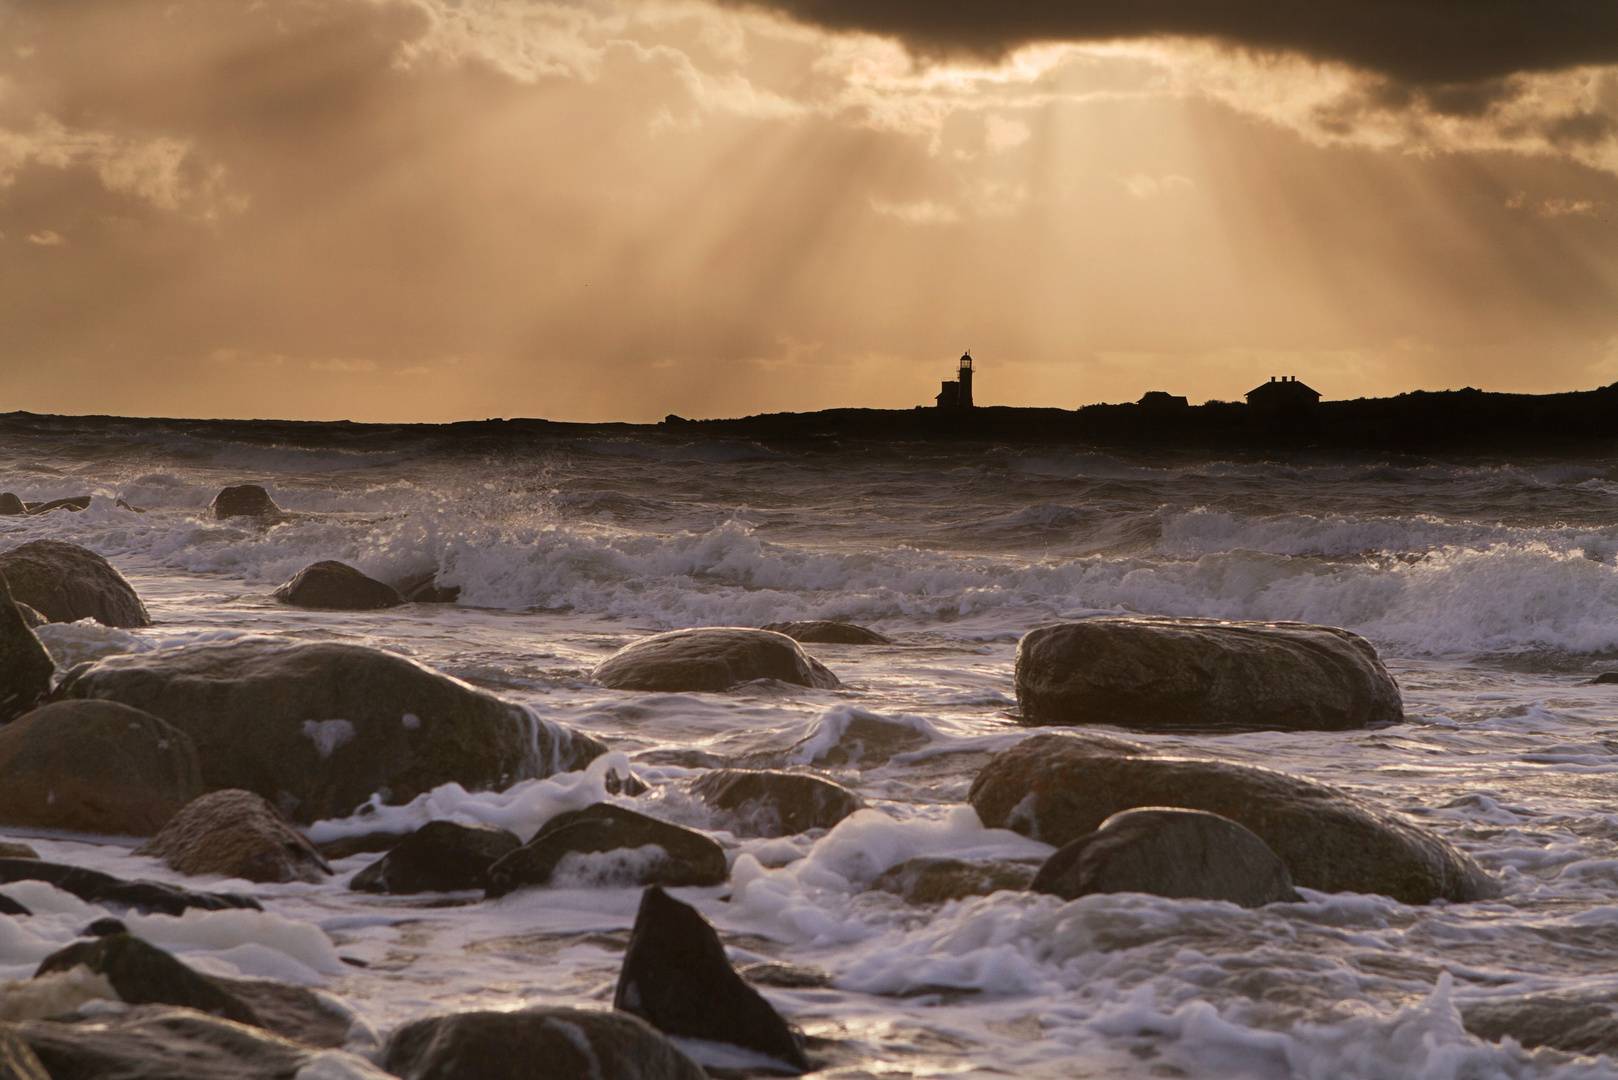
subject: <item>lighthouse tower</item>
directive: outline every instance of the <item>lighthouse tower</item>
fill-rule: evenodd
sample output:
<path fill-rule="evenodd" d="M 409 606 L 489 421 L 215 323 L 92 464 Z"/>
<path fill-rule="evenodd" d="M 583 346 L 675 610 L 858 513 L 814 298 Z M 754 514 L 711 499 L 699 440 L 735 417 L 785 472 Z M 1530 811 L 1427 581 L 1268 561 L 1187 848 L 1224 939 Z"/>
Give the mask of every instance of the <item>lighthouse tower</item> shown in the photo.
<path fill-rule="evenodd" d="M 937 407 L 941 409 L 967 409 L 973 406 L 972 388 L 973 368 L 973 361 L 969 351 L 960 356 L 958 372 L 958 379 L 953 381 L 944 381 L 941 385 L 941 390 L 936 399 Z"/>
<path fill-rule="evenodd" d="M 959 362 L 958 379 L 960 388 L 959 393 L 959 408 L 971 408 L 973 404 L 972 386 L 973 374 L 973 361 L 969 351 L 962 355 Z"/>

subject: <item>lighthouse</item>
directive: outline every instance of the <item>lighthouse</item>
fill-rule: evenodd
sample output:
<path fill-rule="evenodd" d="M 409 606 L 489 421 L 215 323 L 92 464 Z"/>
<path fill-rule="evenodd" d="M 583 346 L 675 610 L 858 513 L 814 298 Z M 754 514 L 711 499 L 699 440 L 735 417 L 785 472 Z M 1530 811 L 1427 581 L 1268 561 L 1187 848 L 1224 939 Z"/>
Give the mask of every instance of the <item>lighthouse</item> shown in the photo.
<path fill-rule="evenodd" d="M 941 409 L 965 409 L 973 407 L 972 381 L 973 375 L 973 361 L 969 350 L 960 357 L 957 381 L 944 381 L 941 385 L 941 390 L 936 399 L 937 407 Z"/>

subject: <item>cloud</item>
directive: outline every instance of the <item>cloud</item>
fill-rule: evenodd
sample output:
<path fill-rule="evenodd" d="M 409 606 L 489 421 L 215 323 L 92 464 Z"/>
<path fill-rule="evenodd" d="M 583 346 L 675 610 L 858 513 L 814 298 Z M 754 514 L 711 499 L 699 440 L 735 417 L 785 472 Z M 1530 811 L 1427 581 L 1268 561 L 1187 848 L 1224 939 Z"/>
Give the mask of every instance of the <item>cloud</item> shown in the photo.
<path fill-rule="evenodd" d="M 43 230 L 28 236 L 28 241 L 33 244 L 41 246 L 57 246 L 66 242 L 60 234 L 50 230 Z"/>

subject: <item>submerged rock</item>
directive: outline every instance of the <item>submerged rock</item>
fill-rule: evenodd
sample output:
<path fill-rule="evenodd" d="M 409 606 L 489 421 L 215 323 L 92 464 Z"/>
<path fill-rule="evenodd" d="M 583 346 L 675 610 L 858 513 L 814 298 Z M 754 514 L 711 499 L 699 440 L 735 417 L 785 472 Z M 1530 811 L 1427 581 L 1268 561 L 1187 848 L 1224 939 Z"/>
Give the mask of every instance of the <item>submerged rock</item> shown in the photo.
<path fill-rule="evenodd" d="M 0 858 L 17 858 L 38 859 L 39 855 L 35 849 L 25 843 L 6 841 L 0 841 Z"/>
<path fill-rule="evenodd" d="M 32 541 L 0 554 L 0 576 L 4 576 L 16 601 L 33 607 L 52 622 L 70 622 L 92 617 L 105 626 L 124 628 L 151 626 L 151 618 L 129 581 L 101 555 L 75 544 L 49 539 Z"/>
<path fill-rule="evenodd" d="M 470 790 L 500 790 L 521 779 L 581 768 L 606 749 L 598 740 L 536 718 L 528 710 L 394 653 L 348 644 L 241 638 L 232 642 L 109 657 L 71 670 L 58 689 L 58 697 L 112 699 L 152 712 L 185 731 L 195 742 L 206 789 L 240 788 L 261 794 L 298 823 L 348 815 L 379 791 L 388 802 L 401 803 L 451 780 Z"/>
<path fill-rule="evenodd" d="M 27 505 L 27 513 L 36 516 L 46 514 L 59 509 L 65 509 L 71 512 L 79 512 L 88 508 L 92 500 L 90 495 L 81 496 L 58 499 L 40 503 Z"/>
<path fill-rule="evenodd" d="M 770 770 L 718 769 L 703 775 L 691 786 L 691 791 L 711 807 L 728 812 L 736 822 L 732 831 L 737 835 L 771 837 L 799 833 L 815 828 L 830 828 L 864 804 L 855 793 L 835 782 L 809 773 L 794 773 Z"/>
<path fill-rule="evenodd" d="M 732 969 L 717 933 L 700 913 L 654 886 L 644 892 L 614 995 L 614 1007 L 640 1017 L 667 1034 L 734 1045 L 771 1057 L 803 1072 L 810 1069 L 799 1037 L 768 1002 Z"/>
<path fill-rule="evenodd" d="M 33 625 L 11 595 L 4 577 L 0 575 L 0 725 L 30 711 L 48 694 L 55 670 L 54 662 L 33 629 Z"/>
<path fill-rule="evenodd" d="M 252 1008 L 207 977 L 201 975 L 164 950 L 126 932 L 79 941 L 43 959 L 35 974 L 35 978 L 85 965 L 91 972 L 105 976 L 123 1001 L 132 1004 L 163 1004 L 187 1007 L 244 1024 L 263 1026 Z"/>
<path fill-rule="evenodd" d="M 160 858 L 172 869 L 188 875 L 217 874 L 258 882 L 321 881 L 333 872 L 322 856 L 302 834 L 291 828 L 262 796 L 245 790 L 229 789 L 206 794 L 185 805 L 155 836 L 134 853 Z"/>
<path fill-rule="evenodd" d="M 385 856 L 357 873 L 349 885 L 352 890 L 396 894 L 411 894 L 430 891 L 452 891 L 489 888 L 489 872 L 494 863 L 523 846 L 518 837 L 507 830 L 487 825 L 468 825 L 441 820 L 429 822 L 394 845 Z"/>
<path fill-rule="evenodd" d="M 1497 895 L 1498 886 L 1474 861 L 1447 842 L 1396 815 L 1380 811 L 1337 789 L 1261 767 L 1214 760 L 1154 756 L 1148 748 L 1113 738 L 1042 733 L 996 755 L 974 778 L 969 798 L 986 827 L 1005 827 L 1061 847 L 1096 830 L 1111 815 L 1134 808 L 1172 806 L 1218 814 L 1251 830 L 1282 859 L 1295 885 L 1324 892 L 1380 893 L 1404 903 L 1423 904 L 1433 900 L 1470 901 Z"/>
<path fill-rule="evenodd" d="M 16 916 L 27 916 L 33 914 L 27 907 L 5 895 L 0 893 L 0 914 Z M 0 1074 L 0 1080 L 3 1080 L 3 1074 Z"/>
<path fill-rule="evenodd" d="M 141 710 L 110 701 L 59 701 L 34 710 L 0 728 L 0 824 L 103 834 L 150 836 L 204 790 L 196 752 L 190 737 L 166 722 Z"/>
<path fill-rule="evenodd" d="M 1122 811 L 1106 819 L 1098 829 L 1060 848 L 1040 869 L 1028 888 L 1070 900 L 1094 893 L 1137 892 L 1172 898 L 1191 898 L 1228 901 L 1250 909 L 1272 903 L 1298 900 L 1285 865 L 1262 839 L 1232 820 L 1202 811 L 1154 807 Z"/>
<path fill-rule="evenodd" d="M 398 1028 L 388 1042 L 382 1057 L 383 1068 L 404 1080 L 707 1080 L 706 1073 L 660 1033 L 639 1018 L 620 1012 L 543 1007 L 512 1011 L 464 1012 L 414 1021 Z"/>
<path fill-rule="evenodd" d="M 1034 879 L 1038 868 L 1030 864 L 957 860 L 939 857 L 919 857 L 888 869 L 872 880 L 870 888 L 897 894 L 911 904 L 934 904 L 1002 891 L 1025 891 Z"/>
<path fill-rule="evenodd" d="M 354 568 L 340 562 L 328 560 L 312 564 L 302 569 L 290 580 L 275 590 L 273 596 L 281 602 L 301 607 L 336 610 L 372 610 L 398 606 L 406 602 L 392 586 L 371 578 Z"/>
<path fill-rule="evenodd" d="M 784 634 L 801 643 L 859 645 L 881 645 L 892 644 L 892 639 L 880 633 L 861 626 L 830 620 L 806 620 L 768 623 L 762 629 Z"/>
<path fill-rule="evenodd" d="M 1015 682 L 1024 722 L 1039 725 L 1105 724 L 1141 730 L 1343 730 L 1401 721 L 1403 714 L 1399 691 L 1371 645 L 1359 636 L 1336 628 L 1293 623 L 1234 623 L 1195 619 L 1102 617 L 1038 628 L 1023 636 L 1017 651 Z"/>
<path fill-rule="evenodd" d="M 549 820 L 527 844 L 499 859 L 489 870 L 488 896 L 501 897 L 523 886 L 548 884 L 562 859 L 570 853 L 591 854 L 621 851 L 633 855 L 613 870 L 628 880 L 617 883 L 635 885 L 702 886 L 721 884 L 728 876 L 728 865 L 722 847 L 705 834 L 608 803 L 598 803 L 580 810 L 563 813 Z M 652 846 L 656 851 L 639 851 Z"/>
<path fill-rule="evenodd" d="M 437 571 L 428 571 L 411 575 L 399 581 L 395 586 L 400 595 L 409 603 L 452 604 L 457 602 L 462 591 L 460 586 L 439 586 L 436 581 Z"/>
<path fill-rule="evenodd" d="M 285 513 L 261 485 L 239 485 L 224 488 L 217 494 L 208 507 L 209 515 L 218 521 L 236 517 L 249 517 L 279 520 L 285 517 Z"/>
<path fill-rule="evenodd" d="M 26 514 L 27 510 L 25 503 L 14 493 L 7 492 L 0 495 L 0 516 L 12 516 Z"/>
<path fill-rule="evenodd" d="M 122 879 L 99 871 L 31 858 L 0 858 L 0 883 L 28 880 L 44 881 L 87 902 L 112 907 L 132 909 L 144 913 L 155 913 L 178 916 L 190 908 L 211 911 L 238 909 L 262 910 L 262 906 L 252 898 L 234 894 L 198 892 L 158 882 Z"/>
<path fill-rule="evenodd" d="M 834 689 L 842 685 L 828 668 L 807 654 L 788 636 L 768 631 L 726 627 L 708 627 L 658 634 L 629 644 L 596 667 L 591 676 L 601 685 L 614 689 L 672 693 L 691 692 L 721 692 L 752 680 L 771 679 L 812 688 Z"/>

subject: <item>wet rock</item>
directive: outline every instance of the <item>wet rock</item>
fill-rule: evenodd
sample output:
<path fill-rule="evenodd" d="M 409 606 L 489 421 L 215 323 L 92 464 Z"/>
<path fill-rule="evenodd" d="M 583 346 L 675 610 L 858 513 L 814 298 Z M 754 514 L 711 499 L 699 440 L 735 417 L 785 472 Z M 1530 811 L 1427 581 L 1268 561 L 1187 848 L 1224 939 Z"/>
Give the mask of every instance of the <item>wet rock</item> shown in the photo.
<path fill-rule="evenodd" d="M 1607 685 L 1618 684 L 1618 672 L 1603 672 L 1588 681 L 1584 685 Z"/>
<path fill-rule="evenodd" d="M 0 516 L 12 516 L 25 514 L 27 510 L 23 501 L 13 493 L 7 492 L 0 495 Z"/>
<path fill-rule="evenodd" d="M 0 724 L 31 711 L 48 694 L 55 670 L 54 662 L 33 630 L 33 626 L 19 605 L 14 602 L 4 577 L 0 575 Z"/>
<path fill-rule="evenodd" d="M 924 730 L 903 721 L 858 709 L 844 710 L 840 707 L 828 711 L 811 733 L 790 748 L 784 759 L 793 762 L 808 760 L 816 765 L 834 767 L 849 766 L 860 769 L 878 768 L 888 763 L 894 756 L 916 750 L 928 744 L 930 737 Z"/>
<path fill-rule="evenodd" d="M 890 868 L 871 881 L 871 888 L 897 894 L 911 904 L 938 904 L 971 896 L 986 895 L 1002 890 L 1022 891 L 1028 888 L 1038 868 L 1028 864 L 961 860 L 937 857 L 919 857 Z"/>
<path fill-rule="evenodd" d="M 210 911 L 234 909 L 263 910 L 255 899 L 234 894 L 198 892 L 158 882 L 121 879 L 99 871 L 36 859 L 0 858 L 0 883 L 28 880 L 44 881 L 87 902 L 118 908 L 177 916 L 191 908 Z"/>
<path fill-rule="evenodd" d="M 134 505 L 120 497 L 115 500 L 115 507 L 139 514 L 143 514 L 147 512 L 146 508 Z"/>
<path fill-rule="evenodd" d="M 49 539 L 32 541 L 0 554 L 0 574 L 8 581 L 13 598 L 39 611 L 52 622 L 70 622 L 92 617 L 105 626 L 125 628 L 150 626 L 152 621 L 138 595 L 121 573 L 99 554 L 75 544 Z"/>
<path fill-rule="evenodd" d="M 262 486 L 254 485 L 240 485 L 223 488 L 215 497 L 208 507 L 209 515 L 218 521 L 236 517 L 248 517 L 277 520 L 283 519 L 286 515 Z"/>
<path fill-rule="evenodd" d="M 880 633 L 861 626 L 830 620 L 806 620 L 800 621 L 777 622 L 766 624 L 762 629 L 784 634 L 801 643 L 856 645 L 881 645 L 892 644 L 892 639 Z"/>
<path fill-rule="evenodd" d="M 1282 859 L 1295 885 L 1324 892 L 1379 893 L 1413 905 L 1440 899 L 1470 901 L 1496 895 L 1499 887 L 1471 859 L 1450 844 L 1398 816 L 1380 811 L 1337 789 L 1264 768 L 1214 760 L 1154 756 L 1143 746 L 1103 737 L 1043 733 L 996 755 L 974 778 L 969 797 L 985 826 L 1007 828 L 1061 847 L 1096 830 L 1111 815 L 1133 808 L 1171 806 L 1217 813 L 1251 830 Z"/>
<path fill-rule="evenodd" d="M 651 788 L 633 771 L 626 770 L 622 773 L 615 767 L 608 770 L 604 778 L 604 787 L 609 794 L 622 795 L 633 798 L 647 792 Z"/>
<path fill-rule="evenodd" d="M 317 844 L 317 849 L 327 860 L 338 860 L 358 854 L 387 852 L 412 833 L 406 832 L 377 831 L 354 836 L 342 837 Z"/>
<path fill-rule="evenodd" d="M 486 825 L 465 825 L 449 821 L 432 821 L 402 839 L 381 859 L 360 871 L 349 884 L 352 890 L 396 894 L 410 894 L 431 891 L 452 891 L 489 888 L 489 869 L 497 860 L 522 847 L 520 839 L 507 830 Z"/>
<path fill-rule="evenodd" d="M 302 569 L 290 580 L 275 590 L 273 596 L 281 602 L 301 607 L 336 610 L 372 610 L 402 605 L 406 601 L 393 587 L 369 577 L 358 570 L 340 562 L 328 560 L 312 564 Z"/>
<path fill-rule="evenodd" d="M 777 961 L 763 961 L 745 965 L 737 973 L 752 984 L 787 989 L 809 989 L 825 987 L 832 982 L 833 976 L 829 973 L 810 967 Z"/>
<path fill-rule="evenodd" d="M 1588 996 L 1560 993 L 1538 993 L 1465 1005 L 1460 1010 L 1465 1030 L 1487 1041 L 1496 1042 L 1508 1036 L 1527 1049 L 1545 1046 L 1575 1054 L 1593 1055 L 1618 1053 L 1618 996 L 1603 994 Z"/>
<path fill-rule="evenodd" d="M 745 628 L 709 627 L 658 634 L 627 645 L 595 668 L 591 676 L 601 685 L 615 689 L 671 693 L 724 691 L 751 680 L 768 679 L 814 688 L 835 689 L 841 685 L 833 673 L 784 634 Z"/>
<path fill-rule="evenodd" d="M 115 918 L 105 917 L 96 920 L 90 924 L 81 932 L 81 936 L 92 937 L 101 937 L 119 934 L 128 933 L 128 927 L 124 922 Z"/>
<path fill-rule="evenodd" d="M 0 728 L 0 824 L 103 834 L 151 836 L 203 790 L 196 752 L 189 737 L 163 720 L 135 708 L 108 701 L 62 701 L 43 706 Z"/>
<path fill-rule="evenodd" d="M 729 877 L 724 851 L 716 841 L 702 833 L 611 804 L 598 803 L 580 810 L 567 812 L 550 819 L 527 844 L 497 861 L 489 870 L 488 896 L 500 897 L 524 886 L 548 884 L 560 861 L 570 853 L 590 854 L 641 849 L 654 844 L 661 852 L 646 853 L 644 857 L 626 859 L 621 871 L 629 880 L 623 883 L 636 885 L 701 886 L 720 884 Z"/>
<path fill-rule="evenodd" d="M 735 835 L 771 837 L 799 833 L 815 828 L 830 828 L 863 805 L 858 796 L 840 784 L 811 774 L 763 770 L 721 769 L 705 774 L 692 785 L 691 791 L 711 807 L 728 812 L 735 820 Z"/>
<path fill-rule="evenodd" d="M 1361 637 L 1337 628 L 1291 623 L 1231 623 L 1194 619 L 1103 617 L 1039 628 L 1025 635 L 1018 646 L 1015 682 L 1024 722 L 1037 725 L 1105 724 L 1140 730 L 1203 731 L 1291 730 L 1342 730 L 1398 722 L 1403 716 L 1399 691 L 1371 645 Z"/>
<path fill-rule="evenodd" d="M 104 975 L 122 1000 L 131 1004 L 163 1004 L 187 1007 L 244 1024 L 264 1026 L 252 1008 L 207 977 L 195 971 L 164 950 L 126 932 L 79 941 L 43 959 L 34 978 L 84 965 L 93 973 Z"/>
<path fill-rule="evenodd" d="M 17 901 L 0 893 L 0 914 L 15 916 L 27 916 L 32 914 L 31 910 Z"/>
<path fill-rule="evenodd" d="M 298 823 L 347 816 L 377 792 L 399 804 L 451 780 L 470 790 L 501 790 L 518 780 L 581 768 L 606 749 L 598 740 L 536 718 L 527 710 L 396 654 L 349 644 L 243 639 L 232 642 L 109 657 L 71 670 L 56 692 L 59 697 L 112 699 L 149 711 L 188 733 L 195 743 L 206 789 L 238 788 L 259 793 Z"/>
<path fill-rule="evenodd" d="M 65 498 L 34 504 L 27 504 L 27 513 L 36 516 L 46 514 L 59 509 L 65 509 L 71 512 L 79 512 L 88 508 L 92 500 L 91 495 Z"/>
<path fill-rule="evenodd" d="M 31 629 L 36 629 L 49 623 L 48 619 L 41 613 L 27 604 L 17 603 L 16 607 L 26 625 Z M 5 580 L 0 576 L 0 581 Z"/>
<path fill-rule="evenodd" d="M 643 895 L 614 996 L 614 1008 L 639 1016 L 666 1034 L 735 1045 L 779 1060 L 803 1072 L 810 1068 L 798 1036 L 763 997 L 732 969 L 717 933 L 701 914 L 653 885 Z"/>
<path fill-rule="evenodd" d="M 1041 868 L 1028 888 L 1070 900 L 1094 893 L 1137 892 L 1172 898 L 1191 898 L 1227 901 L 1249 908 L 1299 900 L 1282 860 L 1254 833 L 1229 819 L 1207 812 L 1168 808 L 1141 808 L 1113 814 L 1095 831 L 1060 848 Z"/>
<path fill-rule="evenodd" d="M 8 1025 L 0 1024 L 0 1080 L 52 1080 L 42 1064 L 27 1043 Z"/>
<path fill-rule="evenodd" d="M 462 591 L 460 586 L 439 586 L 436 581 L 437 571 L 427 571 L 408 576 L 397 583 L 395 587 L 401 596 L 408 602 L 418 603 L 451 604 L 457 602 Z"/>
<path fill-rule="evenodd" d="M 262 796 L 245 790 L 229 789 L 206 794 L 188 803 L 153 838 L 136 850 L 135 854 L 161 858 L 172 870 L 189 875 L 216 874 L 258 882 L 321 881 L 333 872 L 323 857 L 303 835 L 290 827 Z"/>
<path fill-rule="evenodd" d="M 17 858 L 38 859 L 39 855 L 35 849 L 25 843 L 5 841 L 0 841 L 0 858 Z"/>
<path fill-rule="evenodd" d="M 418 1020 L 401 1026 L 388 1041 L 382 1060 L 383 1069 L 405 1080 L 707 1080 L 703 1070 L 678 1050 L 668 1039 L 642 1020 L 624 1013 L 562 1008 L 535 1008 L 517 1011 L 460 1013 Z"/>

